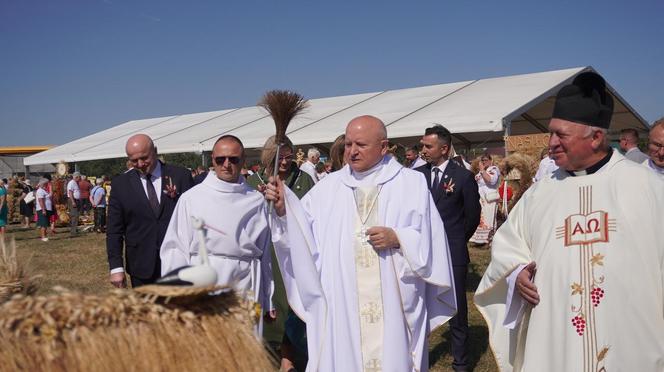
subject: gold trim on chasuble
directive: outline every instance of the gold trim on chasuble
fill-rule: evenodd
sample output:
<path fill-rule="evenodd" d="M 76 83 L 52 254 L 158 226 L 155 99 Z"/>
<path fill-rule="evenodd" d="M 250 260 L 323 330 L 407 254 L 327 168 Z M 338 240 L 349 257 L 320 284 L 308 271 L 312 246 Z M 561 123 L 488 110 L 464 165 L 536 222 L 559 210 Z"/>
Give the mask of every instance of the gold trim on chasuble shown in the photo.
<path fill-rule="evenodd" d="M 597 342 L 596 314 L 606 293 L 602 287 L 605 280 L 603 272 L 603 260 L 605 255 L 599 252 L 599 248 L 594 246 L 595 243 L 610 243 L 609 233 L 617 231 L 615 219 L 611 219 L 606 211 L 592 209 L 592 186 L 580 186 L 579 191 L 579 212 L 566 218 L 562 227 L 556 228 L 556 239 L 563 239 L 565 248 L 578 249 L 579 253 L 579 280 L 570 284 L 571 296 L 577 296 L 570 310 L 572 311 L 571 326 L 575 328 L 577 334 L 583 338 L 583 372 L 606 372 L 603 362 L 609 350 L 609 345 L 604 345 L 599 349 Z"/>
<path fill-rule="evenodd" d="M 367 187 L 363 188 L 355 188 L 354 193 L 357 209 L 357 216 L 355 226 L 354 245 L 356 276 L 357 280 L 358 310 L 360 321 L 360 337 L 362 356 L 362 367 L 364 372 L 377 372 L 382 371 L 383 318 L 383 306 L 379 259 L 378 255 L 371 244 L 369 244 L 366 232 L 368 226 L 375 226 L 379 224 L 377 200 L 380 193 L 380 187 Z"/>

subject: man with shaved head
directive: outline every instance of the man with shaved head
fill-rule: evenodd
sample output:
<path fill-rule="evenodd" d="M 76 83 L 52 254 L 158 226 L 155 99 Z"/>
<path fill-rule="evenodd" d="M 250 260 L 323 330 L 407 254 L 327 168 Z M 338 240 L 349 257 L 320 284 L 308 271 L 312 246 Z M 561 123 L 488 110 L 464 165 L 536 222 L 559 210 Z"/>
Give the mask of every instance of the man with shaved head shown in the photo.
<path fill-rule="evenodd" d="M 113 187 L 108 206 L 107 241 L 107 250 L 110 269 L 110 281 L 116 287 L 126 287 L 125 271 L 131 276 L 132 287 L 153 283 L 160 276 L 161 268 L 159 250 L 179 196 L 193 185 L 190 172 L 184 168 L 162 163 L 157 157 L 157 150 L 151 138 L 144 134 L 137 134 L 130 137 L 127 141 L 125 149 L 128 158 L 133 168 L 113 179 Z"/>
<path fill-rule="evenodd" d="M 294 311 L 307 324 L 308 371 L 358 371 L 365 370 L 426 371 L 428 367 L 428 333 L 449 319 L 456 310 L 449 250 L 442 221 L 434 206 L 424 177 L 418 172 L 403 167 L 387 153 L 387 135 L 385 126 L 377 117 L 361 116 L 350 121 L 345 132 L 345 152 L 346 166 L 322 179 L 300 200 L 279 180 L 267 186 L 266 199 L 274 202 L 272 237 L 290 304 Z"/>
<path fill-rule="evenodd" d="M 622 129 L 621 131 L 619 144 L 622 151 L 624 151 L 624 156 L 628 159 L 638 163 L 642 163 L 648 159 L 648 156 L 642 152 L 640 150 L 638 146 L 639 140 L 639 135 L 637 130 L 633 128 Z"/>

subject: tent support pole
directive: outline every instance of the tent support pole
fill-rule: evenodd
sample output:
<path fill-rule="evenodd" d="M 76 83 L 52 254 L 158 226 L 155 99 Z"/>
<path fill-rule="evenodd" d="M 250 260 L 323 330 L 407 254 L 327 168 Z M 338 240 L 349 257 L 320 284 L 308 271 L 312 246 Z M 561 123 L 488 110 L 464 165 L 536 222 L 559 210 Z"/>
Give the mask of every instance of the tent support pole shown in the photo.
<path fill-rule="evenodd" d="M 511 121 L 505 121 L 504 123 L 505 133 L 504 142 L 505 156 L 509 155 L 508 154 L 507 147 L 507 137 L 511 135 L 511 125 L 512 125 Z"/>

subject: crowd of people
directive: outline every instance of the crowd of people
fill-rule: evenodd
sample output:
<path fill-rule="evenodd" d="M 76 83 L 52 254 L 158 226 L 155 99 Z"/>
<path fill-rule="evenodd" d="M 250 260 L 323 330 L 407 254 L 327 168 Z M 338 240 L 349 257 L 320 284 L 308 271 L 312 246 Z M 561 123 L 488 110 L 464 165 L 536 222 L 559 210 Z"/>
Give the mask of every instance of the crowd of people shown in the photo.
<path fill-rule="evenodd" d="M 84 176 L 76 172 L 69 178 L 54 180 L 49 173 L 38 179 L 35 186 L 29 178 L 21 177 L 15 177 L 15 182 L 20 191 L 18 206 L 20 217 L 21 229 L 31 229 L 33 221 L 39 231 L 41 240 L 45 242 L 49 242 L 49 237 L 56 234 L 56 224 L 61 217 L 57 214 L 65 212 L 70 226 L 70 236 L 75 236 L 79 233 L 78 229 L 80 216 L 94 222 L 92 230 L 103 234 L 105 230 L 107 194 L 110 189 L 110 181 L 104 176 L 94 179 L 95 186 Z M 8 180 L 0 180 L 0 233 L 4 233 L 8 220 Z M 64 184 L 62 195 L 58 195 L 54 186 L 55 181 Z M 64 203 L 67 205 L 67 210 L 58 212 L 55 205 Z"/>
<path fill-rule="evenodd" d="M 127 140 L 128 171 L 113 178 L 113 191 L 109 196 L 102 177 L 91 183 L 75 172 L 65 188 L 70 216 L 94 212 L 95 230 L 106 233 L 110 283 L 117 287 L 127 287 L 128 274 L 133 287 L 151 284 L 181 266 L 202 264 L 198 248 L 205 243 L 219 285 L 227 285 L 260 305 L 262 315 L 258 332 L 281 358 L 281 370 L 340 371 L 427 371 L 429 333 L 449 320 L 452 367 L 456 372 L 473 369 L 468 357 L 468 313 L 466 293 L 470 259 L 467 243 L 491 243 L 492 259 L 475 294 L 475 302 L 488 323 L 491 348 L 502 371 L 619 370 L 657 371 L 664 367 L 664 246 L 658 236 L 664 210 L 664 119 L 657 121 L 650 130 L 646 154 L 638 151 L 639 133 L 630 129 L 622 131 L 619 144 L 624 155 L 608 146 L 608 131 L 614 104 L 601 76 L 585 72 L 558 92 L 551 121 L 549 145 L 541 154 L 533 183 L 496 232 L 496 215 L 505 175 L 488 152 L 479 156 L 476 170 L 452 149 L 452 134 L 441 124 L 425 129 L 418 146 L 406 149 L 404 165 L 390 154 L 386 127 L 380 119 L 369 115 L 354 118 L 329 150 L 329 162 L 321 162 L 321 151 L 311 147 L 298 166 L 292 141 L 270 136 L 263 147 L 259 165 L 247 168 L 243 140 L 231 135 L 220 136 L 212 148 L 212 168 L 191 170 L 161 162 L 154 141 L 145 134 L 135 134 Z M 43 241 L 54 228 L 51 181 L 44 177 L 34 188 L 25 180 L 21 208 L 26 227 L 35 219 Z M 0 180 L 0 229 L 6 224 L 6 189 Z M 70 234 L 77 234 L 77 217 L 70 223 Z M 195 233 L 201 219 L 204 223 L 205 235 Z"/>

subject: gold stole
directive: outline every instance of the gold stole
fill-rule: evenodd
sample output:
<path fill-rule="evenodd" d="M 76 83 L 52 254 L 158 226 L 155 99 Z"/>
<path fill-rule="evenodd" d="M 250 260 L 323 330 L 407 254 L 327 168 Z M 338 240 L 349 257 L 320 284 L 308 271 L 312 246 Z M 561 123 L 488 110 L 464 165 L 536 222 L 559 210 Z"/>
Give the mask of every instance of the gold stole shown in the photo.
<path fill-rule="evenodd" d="M 358 216 L 355 225 L 355 237 L 354 241 L 359 317 L 360 315 L 360 328 L 362 359 L 363 370 L 369 372 L 382 371 L 383 315 L 383 307 L 379 259 L 378 255 L 368 240 L 366 229 L 379 223 L 377 202 L 380 188 L 376 187 L 366 187 L 354 189 Z"/>

